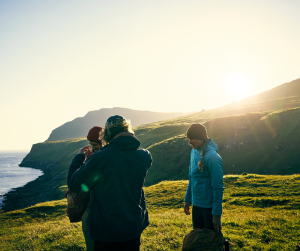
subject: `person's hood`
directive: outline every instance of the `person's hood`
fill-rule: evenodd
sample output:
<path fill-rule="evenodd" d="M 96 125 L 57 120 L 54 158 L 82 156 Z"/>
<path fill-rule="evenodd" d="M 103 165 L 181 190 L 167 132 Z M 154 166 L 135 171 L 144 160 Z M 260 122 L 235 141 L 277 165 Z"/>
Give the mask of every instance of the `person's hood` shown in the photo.
<path fill-rule="evenodd" d="M 128 133 L 123 133 L 121 134 L 116 136 L 108 145 L 108 146 L 115 147 L 122 150 L 131 150 L 138 149 L 140 146 L 140 141 L 136 138 L 134 134 Z"/>
<path fill-rule="evenodd" d="M 206 147 L 204 152 L 206 152 L 210 150 L 216 150 L 214 151 L 218 152 L 218 148 L 214 141 L 211 139 L 209 139 L 210 141 L 208 145 Z M 200 151 L 203 149 L 201 148 L 198 150 Z"/>

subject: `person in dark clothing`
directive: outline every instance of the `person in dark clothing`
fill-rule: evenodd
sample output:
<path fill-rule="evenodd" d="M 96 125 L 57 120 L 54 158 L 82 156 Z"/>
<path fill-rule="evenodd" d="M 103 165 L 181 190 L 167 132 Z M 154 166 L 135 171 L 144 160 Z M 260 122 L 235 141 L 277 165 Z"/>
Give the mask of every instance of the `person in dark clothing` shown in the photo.
<path fill-rule="evenodd" d="M 83 164 L 80 169 L 76 170 L 75 166 L 83 162 L 88 152 L 83 147 L 74 158 L 69 169 L 68 178 L 68 187 L 73 192 L 90 191 L 90 210 L 88 218 L 89 237 L 95 240 L 94 245 L 94 250 L 128 250 L 132 251 L 139 250 L 141 233 L 149 224 L 148 214 L 143 187 L 145 178 L 148 170 L 152 163 L 152 158 L 150 152 L 145 149 L 139 149 L 140 143 L 134 134 L 131 128 L 130 122 L 121 116 L 115 115 L 108 119 L 105 126 L 104 139 L 107 143 L 100 151 L 95 153 L 90 156 L 86 163 Z"/>
<path fill-rule="evenodd" d="M 88 237 L 88 228 L 87 221 L 89 213 L 90 196 L 89 192 L 83 192 L 81 193 L 73 194 L 72 197 L 76 197 L 77 203 L 76 205 L 79 206 L 79 209 L 72 209 L 68 208 L 67 211 L 71 215 L 68 217 L 76 215 L 81 217 L 82 225 L 82 229 L 84 236 L 86 244 L 86 251 L 94 251 L 94 240 Z M 94 153 L 99 151 L 103 144 L 101 139 L 103 138 L 104 128 L 99 126 L 95 126 L 88 131 L 87 139 L 92 149 L 88 146 L 85 147 L 84 150 L 86 153 L 86 157 L 83 163 L 87 161 L 90 156 Z M 80 162 L 72 162 L 72 169 L 77 169 L 81 167 L 82 163 Z M 68 189 L 65 195 L 66 199 L 68 194 L 72 194 L 70 190 Z M 83 211 L 80 210 L 85 208 L 85 210 Z M 82 213 L 81 216 L 78 214 Z"/>

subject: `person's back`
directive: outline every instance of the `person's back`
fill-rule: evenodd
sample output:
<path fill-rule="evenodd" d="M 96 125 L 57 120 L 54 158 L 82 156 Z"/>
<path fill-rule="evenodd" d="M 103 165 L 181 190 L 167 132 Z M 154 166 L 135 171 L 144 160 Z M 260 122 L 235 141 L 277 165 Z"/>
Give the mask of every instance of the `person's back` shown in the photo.
<path fill-rule="evenodd" d="M 68 181 L 68 185 L 71 190 L 76 192 L 86 189 L 90 189 L 91 198 L 89 220 L 89 236 L 95 240 L 95 250 L 104 250 L 108 247 L 112 250 L 119 250 L 121 246 L 123 250 L 139 250 L 140 240 L 140 235 L 149 223 L 143 187 L 147 171 L 152 162 L 150 152 L 144 149 L 139 149 L 140 143 L 131 130 L 128 130 L 126 119 L 120 116 L 114 116 L 109 118 L 105 127 L 104 140 L 109 143 L 98 152 L 90 156 L 87 162 L 77 171 L 69 169 Z"/>
<path fill-rule="evenodd" d="M 142 230 L 149 224 L 144 195 L 143 190 L 143 186 L 147 171 L 151 163 L 151 157 L 148 151 L 142 150 L 137 150 L 140 144 L 138 140 L 133 136 L 127 136 L 117 137 L 113 140 L 104 148 L 99 152 L 90 157 L 90 162 L 94 161 L 98 163 L 95 167 L 94 179 L 98 179 L 91 188 L 91 210 L 90 215 L 95 218 L 90 221 L 90 237 L 105 241 L 124 241 L 129 239 L 133 239 L 139 236 Z M 95 226 L 99 223 L 100 227 Z M 129 231 L 124 231 L 125 228 Z"/>

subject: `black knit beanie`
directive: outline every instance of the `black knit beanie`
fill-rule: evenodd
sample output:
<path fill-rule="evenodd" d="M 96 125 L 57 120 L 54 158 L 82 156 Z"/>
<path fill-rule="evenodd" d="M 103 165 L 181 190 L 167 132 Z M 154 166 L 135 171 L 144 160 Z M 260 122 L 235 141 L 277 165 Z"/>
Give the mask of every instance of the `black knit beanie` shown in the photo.
<path fill-rule="evenodd" d="M 192 124 L 188 129 L 186 134 L 187 138 L 192 139 L 204 140 L 208 140 L 208 138 L 207 131 L 205 126 L 201 124 Z"/>

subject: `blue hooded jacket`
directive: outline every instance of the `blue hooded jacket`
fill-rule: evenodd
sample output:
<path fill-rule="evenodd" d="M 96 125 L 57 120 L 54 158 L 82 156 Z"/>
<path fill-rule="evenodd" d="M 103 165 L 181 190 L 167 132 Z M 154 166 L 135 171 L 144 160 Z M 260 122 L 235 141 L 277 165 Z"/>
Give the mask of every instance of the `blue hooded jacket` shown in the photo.
<path fill-rule="evenodd" d="M 216 215 L 220 216 L 222 213 L 222 202 L 224 186 L 223 179 L 223 163 L 222 159 L 218 153 L 218 148 L 212 139 L 210 139 L 210 143 L 206 146 L 204 153 L 204 167 L 201 173 L 198 167 L 198 163 L 201 159 L 201 154 L 202 148 L 192 149 L 191 154 L 189 170 L 189 182 L 184 201 L 190 203 L 191 203 L 195 206 L 207 208 L 212 208 L 212 215 Z"/>

